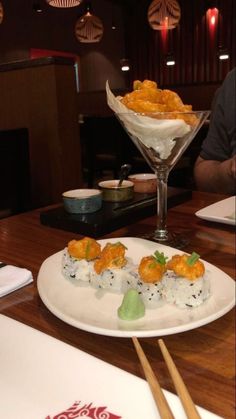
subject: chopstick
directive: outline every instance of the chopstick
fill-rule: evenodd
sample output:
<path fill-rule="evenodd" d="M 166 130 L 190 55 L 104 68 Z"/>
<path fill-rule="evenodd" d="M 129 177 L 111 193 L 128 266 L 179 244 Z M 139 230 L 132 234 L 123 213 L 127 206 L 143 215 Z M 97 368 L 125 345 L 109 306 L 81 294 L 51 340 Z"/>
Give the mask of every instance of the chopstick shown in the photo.
<path fill-rule="evenodd" d="M 164 394 L 148 360 L 137 338 L 132 336 L 132 340 L 144 372 L 146 378 L 151 390 L 158 409 L 160 414 L 161 418 L 165 419 L 174 418 L 170 408 Z M 189 419 L 201 419 L 200 415 L 199 415 L 190 395 L 183 381 L 165 344 L 163 340 L 159 338 L 158 343 L 165 361 L 171 377 L 173 381 L 176 391 L 181 401 L 187 417 Z"/>
<path fill-rule="evenodd" d="M 177 367 L 176 367 L 172 358 L 163 340 L 159 338 L 158 343 L 160 348 L 168 369 L 173 382 L 177 393 L 181 401 L 185 411 L 187 418 L 192 419 L 199 419 L 200 417 L 195 406 L 186 386 L 185 385 L 182 378 L 179 373 Z"/>
<path fill-rule="evenodd" d="M 174 419 L 174 417 L 163 392 L 153 371 L 151 366 L 148 361 L 144 352 L 137 338 L 132 336 L 132 340 L 137 353 L 139 359 L 143 369 L 144 374 L 152 392 L 155 402 L 160 414 L 161 418 L 168 419 Z"/>

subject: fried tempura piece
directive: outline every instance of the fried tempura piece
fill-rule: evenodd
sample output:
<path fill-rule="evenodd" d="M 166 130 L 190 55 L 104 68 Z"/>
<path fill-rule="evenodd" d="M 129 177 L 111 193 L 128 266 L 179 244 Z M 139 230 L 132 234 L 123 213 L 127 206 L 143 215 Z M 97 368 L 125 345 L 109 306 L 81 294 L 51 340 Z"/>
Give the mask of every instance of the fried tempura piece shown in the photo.
<path fill-rule="evenodd" d="M 178 94 L 173 91 L 164 89 L 163 91 L 162 89 L 162 103 L 165 103 L 167 107 L 167 111 L 171 111 L 182 110 L 183 106 L 183 103 Z"/>
<path fill-rule="evenodd" d="M 143 257 L 140 262 L 138 269 L 139 274 L 142 280 L 147 283 L 152 283 L 159 282 L 162 278 L 167 269 L 166 266 L 166 258 L 163 254 L 156 251 L 154 255 Z"/>
<path fill-rule="evenodd" d="M 134 100 L 127 103 L 126 104 L 127 108 L 128 108 L 134 111 L 135 112 L 142 113 L 146 113 L 146 114 L 154 112 L 165 112 L 166 110 L 166 105 L 158 103 L 153 103 L 147 100 Z"/>
<path fill-rule="evenodd" d="M 105 247 L 102 250 L 100 258 L 95 261 L 94 265 L 94 269 L 97 274 L 98 274 L 102 273 L 105 269 L 112 268 L 121 268 L 127 264 L 127 259 L 125 258 L 125 254 L 126 248 L 122 243 L 118 242 L 116 243 L 107 243 Z"/>
<path fill-rule="evenodd" d="M 171 260 L 167 263 L 167 269 L 174 270 L 175 274 L 191 280 L 194 280 L 204 275 L 205 271 L 205 269 L 204 265 L 199 259 L 200 256 L 197 253 L 193 252 L 190 256 L 186 254 L 180 255 L 174 255 Z"/>
<path fill-rule="evenodd" d="M 76 258 L 81 259 L 92 260 L 100 256 L 101 252 L 101 246 L 95 239 L 87 237 L 82 238 L 84 239 L 78 240 L 73 240 L 68 243 L 68 253 L 72 256 Z"/>
<path fill-rule="evenodd" d="M 136 90 L 130 93 L 127 93 L 121 100 L 122 103 L 126 105 L 130 102 L 133 102 L 139 100 L 149 101 L 155 103 L 162 103 L 162 91 L 158 89 L 150 88 L 144 88 Z"/>
<path fill-rule="evenodd" d="M 159 89 L 156 82 L 149 80 L 145 80 L 142 82 L 136 79 L 133 83 L 133 91 L 120 98 L 120 101 L 128 108 L 137 113 L 144 113 L 154 118 L 163 119 L 183 119 L 187 124 L 194 125 L 197 121 L 197 117 L 191 113 L 192 109 L 192 106 L 183 104 L 182 100 L 176 92 L 166 89 Z M 160 112 L 171 112 L 167 115 L 161 115 Z M 152 114 L 156 112 L 156 116 Z"/>
<path fill-rule="evenodd" d="M 148 89 L 152 88 L 157 89 L 157 83 L 153 81 L 148 80 L 144 80 L 142 83 L 140 80 L 135 80 L 133 83 L 133 90 L 144 89 L 148 88 Z"/>
<path fill-rule="evenodd" d="M 191 125 L 193 125 L 197 120 L 196 116 L 192 114 L 191 113 L 192 109 L 192 105 L 184 105 L 181 99 L 177 93 L 170 90 L 168 90 L 164 89 L 163 91 L 162 89 L 162 100 L 166 105 L 166 111 L 168 112 L 172 112 L 174 113 L 173 118 L 176 119 L 181 119 L 185 120 L 185 122 Z M 182 112 L 190 112 L 190 114 L 183 115 Z M 178 111 L 182 113 L 178 113 L 178 112 Z"/>

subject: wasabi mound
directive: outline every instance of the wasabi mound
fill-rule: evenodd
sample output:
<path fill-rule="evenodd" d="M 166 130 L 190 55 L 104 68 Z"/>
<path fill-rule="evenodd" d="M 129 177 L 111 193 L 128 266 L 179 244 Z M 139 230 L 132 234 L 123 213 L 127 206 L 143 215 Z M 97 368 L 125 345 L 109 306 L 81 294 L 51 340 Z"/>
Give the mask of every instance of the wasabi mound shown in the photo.
<path fill-rule="evenodd" d="M 145 306 L 137 290 L 133 289 L 129 289 L 125 294 L 121 305 L 118 309 L 118 317 L 123 320 L 135 320 L 145 316 Z"/>

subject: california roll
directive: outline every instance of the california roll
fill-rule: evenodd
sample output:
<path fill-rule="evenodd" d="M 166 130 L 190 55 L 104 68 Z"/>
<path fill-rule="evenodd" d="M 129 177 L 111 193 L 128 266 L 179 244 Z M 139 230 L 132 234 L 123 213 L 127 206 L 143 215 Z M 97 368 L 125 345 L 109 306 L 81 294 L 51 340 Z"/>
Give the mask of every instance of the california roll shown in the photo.
<path fill-rule="evenodd" d="M 143 257 L 140 262 L 138 268 L 138 272 L 139 278 L 137 284 L 137 289 L 143 300 L 143 301 L 149 305 L 154 304 L 160 301 L 162 297 L 162 293 L 163 285 L 162 281 L 167 268 L 166 267 L 166 263 L 167 257 L 165 257 L 163 253 L 156 251 L 154 255 L 148 256 Z"/>
<path fill-rule="evenodd" d="M 93 268 L 94 261 L 100 256 L 101 252 L 101 245 L 94 239 L 89 237 L 85 237 L 80 240 L 71 240 L 68 245 L 63 251 L 62 264 L 62 274 L 68 279 L 84 282 L 90 282 L 90 275 Z"/>
<path fill-rule="evenodd" d="M 180 255 L 175 255 L 167 262 L 167 271 L 162 282 L 163 285 L 162 294 L 166 302 L 176 305 L 181 308 L 190 308 L 200 306 L 210 295 L 210 282 L 206 275 L 204 263 L 198 259 L 201 257 L 196 253 L 194 251 L 190 256 L 186 254 Z"/>
<path fill-rule="evenodd" d="M 122 293 L 126 292 L 130 288 L 134 288 L 137 282 L 137 278 L 133 270 L 133 263 L 125 256 L 126 248 L 120 241 L 115 243 L 107 243 L 103 249 L 102 249 L 100 257 L 94 262 L 93 268 L 91 272 L 90 279 L 90 283 L 93 287 L 105 289 L 112 292 L 117 292 Z"/>

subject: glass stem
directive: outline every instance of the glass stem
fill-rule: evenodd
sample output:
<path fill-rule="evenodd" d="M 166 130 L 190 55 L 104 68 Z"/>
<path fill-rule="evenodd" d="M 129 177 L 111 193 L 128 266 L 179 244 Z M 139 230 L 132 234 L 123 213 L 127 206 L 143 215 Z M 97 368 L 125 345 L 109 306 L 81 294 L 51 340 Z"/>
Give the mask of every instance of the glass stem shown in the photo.
<path fill-rule="evenodd" d="M 168 168 L 163 168 L 162 166 L 162 170 L 160 170 L 156 171 L 157 179 L 157 228 L 155 232 L 155 238 L 159 240 L 159 241 L 163 240 L 163 241 L 167 240 L 168 236 L 168 232 L 166 227 L 167 223 L 167 184 L 169 172 Z"/>

